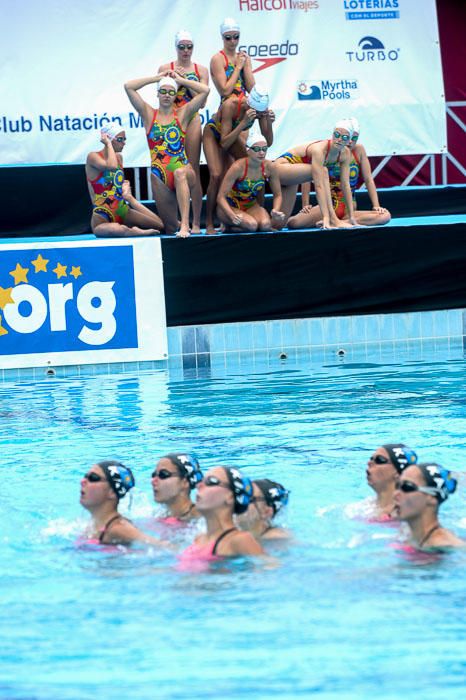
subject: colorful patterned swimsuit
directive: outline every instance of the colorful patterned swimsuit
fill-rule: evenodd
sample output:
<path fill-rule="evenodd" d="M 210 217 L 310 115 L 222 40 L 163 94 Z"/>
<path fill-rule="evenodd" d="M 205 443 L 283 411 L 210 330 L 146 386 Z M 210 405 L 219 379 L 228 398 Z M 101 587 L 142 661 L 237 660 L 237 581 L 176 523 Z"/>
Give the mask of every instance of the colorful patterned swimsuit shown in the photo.
<path fill-rule="evenodd" d="M 122 185 L 124 181 L 124 173 L 121 167 L 114 169 L 106 169 L 98 174 L 96 178 L 92 180 L 88 179 L 95 196 L 94 199 L 93 214 L 97 214 L 109 222 L 123 224 L 129 210 L 129 206 L 124 199 L 122 193 Z M 103 154 L 103 150 L 99 153 Z"/>
<path fill-rule="evenodd" d="M 264 189 L 265 181 L 265 166 L 263 161 L 261 164 L 261 172 L 262 176 L 257 180 L 253 180 L 247 177 L 248 173 L 248 160 L 245 158 L 245 167 L 242 177 L 236 180 L 232 188 L 226 197 L 227 202 L 232 208 L 244 211 L 250 208 L 256 203 L 259 193 Z"/>
<path fill-rule="evenodd" d="M 302 157 L 297 155 L 290 152 L 286 152 L 277 158 L 283 158 L 287 160 L 290 164 L 312 164 L 312 156 L 308 154 L 308 152 L 311 146 L 317 143 L 321 143 L 323 140 L 317 140 L 308 144 L 305 151 L 305 155 Z M 327 160 L 331 145 L 330 138 L 327 141 L 327 147 L 325 159 L 323 165 L 328 168 L 336 162 L 330 162 Z M 338 163 L 340 159 L 340 155 L 339 153 L 336 163 Z"/>
<path fill-rule="evenodd" d="M 224 96 L 220 99 L 222 103 L 232 95 L 239 96 L 241 95 L 246 96 L 246 89 L 244 79 L 243 70 L 241 70 L 235 84 L 232 92 L 228 96 Z M 227 80 L 228 80 L 234 71 L 235 65 L 231 63 L 223 50 L 222 49 L 219 53 L 223 56 L 225 63 L 224 67 L 225 73 Z"/>
<path fill-rule="evenodd" d="M 341 171 L 339 161 L 328 166 L 331 193 L 333 206 L 337 217 L 341 219 L 345 218 L 346 212 L 346 207 L 341 185 L 340 173 Z M 355 202 L 355 191 L 360 181 L 360 162 L 354 150 L 352 153 L 352 159 L 350 163 L 350 171 L 349 178 L 350 186 L 354 204 Z"/>
<path fill-rule="evenodd" d="M 186 104 L 190 102 L 193 97 L 188 88 L 184 86 L 179 86 L 177 92 L 174 104 L 176 110 L 182 107 Z M 189 80 L 200 82 L 200 73 L 198 69 L 198 65 L 194 62 L 194 72 L 190 72 L 186 73 L 184 77 Z M 171 61 L 170 67 L 173 72 L 175 69 L 175 63 Z"/>
<path fill-rule="evenodd" d="M 151 156 L 151 170 L 152 174 L 163 182 L 167 187 L 173 191 L 175 190 L 174 172 L 179 168 L 186 166 L 188 162 L 185 151 L 185 134 L 175 112 L 173 120 L 169 124 L 163 125 L 157 121 L 158 110 L 155 110 L 153 120 L 150 128 L 147 134 L 147 139 Z"/>

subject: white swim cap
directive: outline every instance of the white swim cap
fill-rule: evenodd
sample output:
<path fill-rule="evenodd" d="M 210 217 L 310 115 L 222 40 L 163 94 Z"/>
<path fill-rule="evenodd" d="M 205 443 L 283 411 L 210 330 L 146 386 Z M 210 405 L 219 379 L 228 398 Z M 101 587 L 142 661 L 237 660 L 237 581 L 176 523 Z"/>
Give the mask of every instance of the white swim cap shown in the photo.
<path fill-rule="evenodd" d="M 178 90 L 178 86 L 175 80 L 169 76 L 163 76 L 165 77 L 161 78 L 158 84 L 158 92 L 162 86 L 168 86 L 172 88 L 176 91 Z"/>
<path fill-rule="evenodd" d="M 263 135 L 258 126 L 255 124 L 250 130 L 246 142 L 246 148 L 250 148 L 254 145 L 261 142 L 267 143 L 266 139 Z"/>
<path fill-rule="evenodd" d="M 222 36 L 227 32 L 232 31 L 236 32 L 240 32 L 240 28 L 238 22 L 234 18 L 228 17 L 223 20 L 220 26 L 220 31 Z"/>
<path fill-rule="evenodd" d="M 269 96 L 266 90 L 261 86 L 256 84 L 252 88 L 250 93 L 247 98 L 247 101 L 250 107 L 259 112 L 263 112 L 268 109 L 269 101 Z"/>
<path fill-rule="evenodd" d="M 177 48 L 179 44 L 183 42 L 187 42 L 194 43 L 191 35 L 190 32 L 184 29 L 181 29 L 176 33 L 175 38 L 175 47 Z"/>
<path fill-rule="evenodd" d="M 352 117 L 348 120 L 352 123 L 353 133 L 357 133 L 358 134 L 360 133 L 360 129 L 358 120 L 354 117 Z"/>
<path fill-rule="evenodd" d="M 341 119 L 335 124 L 335 128 L 338 129 L 344 129 L 348 131 L 349 133 L 350 139 L 353 135 L 353 124 L 351 119 Z"/>
<path fill-rule="evenodd" d="M 107 124 L 101 127 L 101 133 L 108 135 L 111 141 L 115 139 L 117 135 L 125 130 L 124 126 L 121 126 L 118 122 L 114 121 Z"/>

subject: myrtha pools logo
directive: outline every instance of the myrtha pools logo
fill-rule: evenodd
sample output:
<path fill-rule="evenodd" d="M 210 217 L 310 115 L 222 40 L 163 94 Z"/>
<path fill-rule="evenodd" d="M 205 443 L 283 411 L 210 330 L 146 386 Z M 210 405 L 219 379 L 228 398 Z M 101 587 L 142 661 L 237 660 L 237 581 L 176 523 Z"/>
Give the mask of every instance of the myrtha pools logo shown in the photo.
<path fill-rule="evenodd" d="M 381 62 L 385 61 L 390 62 L 397 61 L 399 58 L 400 49 L 387 49 L 384 45 L 378 38 L 371 36 L 365 36 L 358 43 L 359 50 L 355 51 L 345 51 L 349 62 Z"/>
<path fill-rule="evenodd" d="M 49 248 L 42 250 L 5 250 L 0 252 L 0 355 L 84 350 L 108 348 L 137 347 L 137 331 L 132 246 L 76 247 Z"/>
<path fill-rule="evenodd" d="M 308 81 L 304 80 L 298 83 L 298 100 L 333 100 L 337 101 L 342 100 L 353 99 L 357 96 L 358 86 L 357 80 L 323 80 L 319 81 L 313 80 Z"/>

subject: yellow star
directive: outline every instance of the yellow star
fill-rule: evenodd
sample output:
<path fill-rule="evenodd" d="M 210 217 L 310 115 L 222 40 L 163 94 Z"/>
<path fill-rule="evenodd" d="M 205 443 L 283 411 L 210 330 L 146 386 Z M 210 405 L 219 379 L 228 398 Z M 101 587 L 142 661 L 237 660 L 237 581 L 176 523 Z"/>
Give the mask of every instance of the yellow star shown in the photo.
<path fill-rule="evenodd" d="M 35 273 L 37 273 L 41 271 L 43 271 L 47 272 L 47 265 L 49 261 L 48 259 L 44 259 L 40 253 L 36 259 L 31 261 L 35 268 Z"/>
<path fill-rule="evenodd" d="M 8 334 L 8 330 L 2 327 L 2 320 L 0 316 L 0 336 Z"/>
<path fill-rule="evenodd" d="M 15 269 L 15 270 L 8 272 L 13 277 L 15 281 L 15 286 L 21 282 L 28 283 L 27 276 L 28 271 L 29 273 L 29 268 L 22 268 L 18 262 Z"/>
<path fill-rule="evenodd" d="M 72 266 L 72 271 L 71 269 L 70 275 L 74 277 L 76 279 L 80 276 L 82 276 L 82 272 L 81 271 L 80 266 Z"/>
<path fill-rule="evenodd" d="M 67 275 L 67 271 L 66 273 L 67 266 L 59 263 L 57 263 L 57 267 L 52 270 L 56 273 L 58 279 L 62 277 L 66 277 Z"/>
<path fill-rule="evenodd" d="M 11 287 L 9 288 L 4 289 L 0 286 L 0 309 L 4 308 L 6 304 L 10 303 L 14 303 L 14 301 L 11 297 L 11 293 L 12 289 Z"/>

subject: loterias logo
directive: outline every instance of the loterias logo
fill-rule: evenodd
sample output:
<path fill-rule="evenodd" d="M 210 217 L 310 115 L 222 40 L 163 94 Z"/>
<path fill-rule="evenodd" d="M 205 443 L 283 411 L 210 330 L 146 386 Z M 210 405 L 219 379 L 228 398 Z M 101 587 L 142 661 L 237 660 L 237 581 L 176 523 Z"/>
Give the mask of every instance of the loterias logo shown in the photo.
<path fill-rule="evenodd" d="M 345 51 L 349 62 L 381 62 L 385 61 L 392 62 L 397 61 L 399 58 L 400 49 L 387 49 L 379 38 L 369 36 L 364 36 L 358 43 L 359 51 Z"/>
<path fill-rule="evenodd" d="M 76 247 L 47 248 L 39 252 L 35 249 L 2 250 L 0 254 L 0 355 L 85 350 L 97 348 L 138 348 L 133 261 L 132 246 Z"/>
<path fill-rule="evenodd" d="M 338 80 L 303 80 L 298 83 L 298 100 L 328 100 L 337 101 L 351 99 L 357 97 L 358 87 L 358 82 L 355 80 L 342 79 Z"/>
<path fill-rule="evenodd" d="M 318 0 L 238 0 L 239 10 L 242 12 L 277 12 L 300 11 L 306 12 L 319 9 L 319 4 Z"/>
<path fill-rule="evenodd" d="M 298 44 L 287 40 L 280 44 L 265 44 L 255 45 L 255 44 L 239 46 L 239 50 L 247 53 L 258 65 L 253 67 L 253 73 L 256 73 L 284 61 L 289 57 L 298 55 L 299 49 Z"/>
<path fill-rule="evenodd" d="M 398 19 L 400 16 L 399 8 L 400 0 L 343 0 L 343 5 L 345 12 L 345 16 L 347 20 L 371 20 L 394 19 Z"/>

